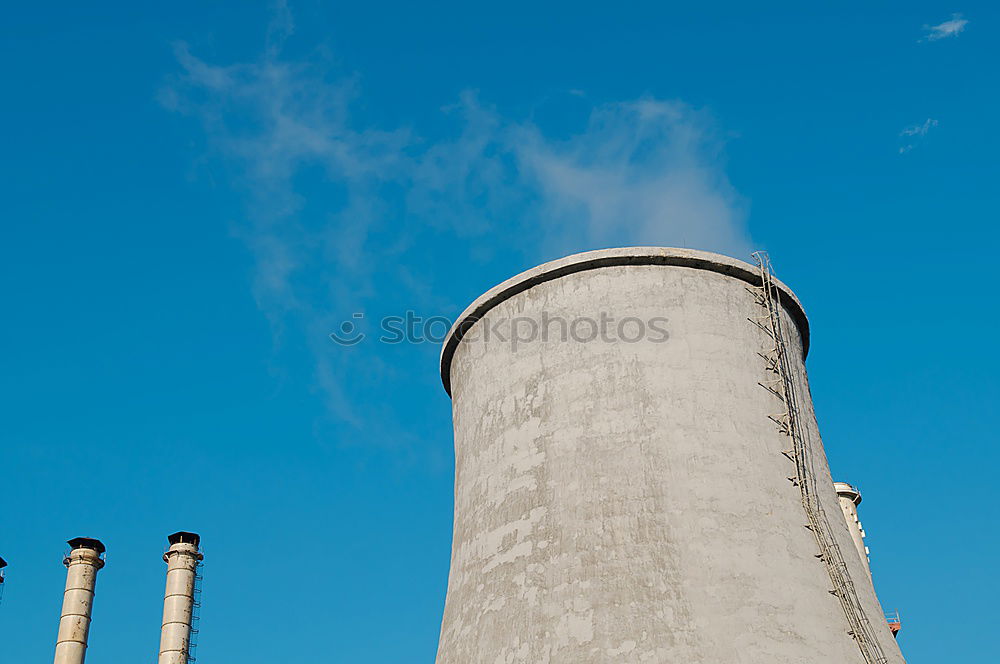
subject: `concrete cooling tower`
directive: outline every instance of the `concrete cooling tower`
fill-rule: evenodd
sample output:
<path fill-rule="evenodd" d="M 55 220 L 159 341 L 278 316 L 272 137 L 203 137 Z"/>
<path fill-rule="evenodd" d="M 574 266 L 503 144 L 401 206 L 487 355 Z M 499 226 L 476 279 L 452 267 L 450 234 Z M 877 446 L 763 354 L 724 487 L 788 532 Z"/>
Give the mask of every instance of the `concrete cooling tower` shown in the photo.
<path fill-rule="evenodd" d="M 840 506 L 814 416 L 804 365 L 809 338 L 806 316 L 794 293 L 773 278 L 765 255 L 755 265 L 704 252 L 658 248 L 596 250 L 548 263 L 512 278 L 477 299 L 454 326 L 442 349 L 441 376 L 453 402 L 456 467 L 454 538 L 437 664 L 566 664 L 628 662 L 695 664 L 902 664 L 902 660 Z"/>

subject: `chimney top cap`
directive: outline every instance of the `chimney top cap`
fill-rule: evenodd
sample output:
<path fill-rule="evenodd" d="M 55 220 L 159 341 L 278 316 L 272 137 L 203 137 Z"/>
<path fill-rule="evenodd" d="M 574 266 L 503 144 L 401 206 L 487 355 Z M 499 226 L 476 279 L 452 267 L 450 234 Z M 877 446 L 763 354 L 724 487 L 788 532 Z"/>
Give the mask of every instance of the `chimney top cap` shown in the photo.
<path fill-rule="evenodd" d="M 105 545 L 98 539 L 82 537 L 78 537 L 67 541 L 67 543 L 74 549 L 79 549 L 84 548 L 93 550 L 100 554 L 105 553 L 106 549 Z"/>
<path fill-rule="evenodd" d="M 855 505 L 860 504 L 862 499 L 860 491 L 857 488 L 850 484 L 845 482 L 834 482 L 834 485 L 837 492 L 838 496 L 845 497 L 853 501 Z"/>
<path fill-rule="evenodd" d="M 188 543 L 192 544 L 196 547 L 198 547 L 200 543 L 200 536 L 195 533 L 184 531 L 179 531 L 168 536 L 168 541 L 171 545 L 181 543 Z"/>

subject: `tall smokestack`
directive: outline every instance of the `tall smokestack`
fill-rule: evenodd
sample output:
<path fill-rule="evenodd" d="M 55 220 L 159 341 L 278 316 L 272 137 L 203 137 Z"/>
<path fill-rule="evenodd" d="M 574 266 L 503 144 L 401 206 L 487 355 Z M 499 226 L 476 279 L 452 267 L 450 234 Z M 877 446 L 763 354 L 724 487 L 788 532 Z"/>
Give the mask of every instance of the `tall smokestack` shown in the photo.
<path fill-rule="evenodd" d="M 841 482 L 834 483 L 842 510 L 853 540 L 867 572 L 871 574 L 867 548 L 864 542 L 865 533 L 860 522 L 857 507 L 861 503 L 862 499 L 860 491 L 848 483 Z"/>
<path fill-rule="evenodd" d="M 190 657 L 195 587 L 198 567 L 203 557 L 199 550 L 200 538 L 198 534 L 181 531 L 168 536 L 169 547 L 163 558 L 168 565 L 158 664 L 187 664 Z"/>
<path fill-rule="evenodd" d="M 97 573 L 105 564 L 103 556 L 106 550 L 105 546 L 97 539 L 79 537 L 68 541 L 71 551 L 64 559 L 67 570 L 67 579 L 54 659 L 54 664 L 83 664 L 85 659 L 95 591 Z"/>

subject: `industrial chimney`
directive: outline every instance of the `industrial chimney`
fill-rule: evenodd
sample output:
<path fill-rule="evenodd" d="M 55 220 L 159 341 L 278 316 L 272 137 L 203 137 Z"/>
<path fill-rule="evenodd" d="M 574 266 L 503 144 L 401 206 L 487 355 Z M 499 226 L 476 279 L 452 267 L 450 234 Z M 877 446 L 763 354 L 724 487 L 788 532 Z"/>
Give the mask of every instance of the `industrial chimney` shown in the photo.
<path fill-rule="evenodd" d="M 617 662 L 725 662 L 899 664 L 904 662 L 843 518 L 813 411 L 804 364 L 810 335 L 804 310 L 791 290 L 774 278 L 766 255 L 756 255 L 756 265 L 705 252 L 660 248 L 596 250 L 544 264 L 508 280 L 478 298 L 455 323 L 442 349 L 441 375 L 453 403 L 456 475 L 453 548 L 437 663 L 574 664 Z"/>
<path fill-rule="evenodd" d="M 840 482 L 834 483 L 844 517 L 856 548 L 864 564 L 866 571 L 871 574 L 867 547 L 864 542 L 865 533 L 860 522 L 857 508 L 862 500 L 860 491 L 848 483 Z"/>
<path fill-rule="evenodd" d="M 191 638 L 194 615 L 197 569 L 204 556 L 199 550 L 200 538 L 198 534 L 181 531 L 168 536 L 169 547 L 162 559 L 168 564 L 158 664 L 187 664 L 191 655 Z"/>
<path fill-rule="evenodd" d="M 83 664 L 85 659 L 95 591 L 97 572 L 106 565 L 104 560 L 105 546 L 97 539 L 79 537 L 68 541 L 71 551 L 64 559 L 64 563 L 67 568 L 67 579 L 62 608 L 54 660 L 54 664 Z"/>

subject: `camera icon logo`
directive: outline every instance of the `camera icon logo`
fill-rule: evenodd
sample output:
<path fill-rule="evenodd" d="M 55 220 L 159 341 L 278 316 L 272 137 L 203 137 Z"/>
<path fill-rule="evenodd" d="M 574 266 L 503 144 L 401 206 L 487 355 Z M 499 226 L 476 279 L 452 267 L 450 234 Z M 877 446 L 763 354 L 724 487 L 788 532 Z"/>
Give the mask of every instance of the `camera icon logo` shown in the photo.
<path fill-rule="evenodd" d="M 366 335 L 359 330 L 359 325 L 351 320 L 346 320 L 341 323 L 339 331 L 331 332 L 329 335 L 330 339 L 335 343 L 342 346 L 353 346 L 362 341 Z M 364 313 L 353 313 L 352 318 L 356 320 L 364 319 Z"/>

